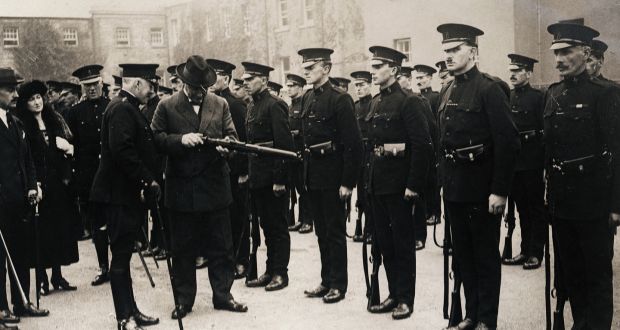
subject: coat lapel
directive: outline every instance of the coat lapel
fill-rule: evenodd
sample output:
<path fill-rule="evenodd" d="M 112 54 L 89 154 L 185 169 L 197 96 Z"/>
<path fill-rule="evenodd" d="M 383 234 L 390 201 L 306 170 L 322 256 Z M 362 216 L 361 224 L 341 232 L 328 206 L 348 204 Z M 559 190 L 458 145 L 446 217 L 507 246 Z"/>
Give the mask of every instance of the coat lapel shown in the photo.
<path fill-rule="evenodd" d="M 17 147 L 18 145 L 18 136 L 11 132 L 11 131 L 3 122 L 1 123 L 0 124 L 0 135 L 6 138 L 13 146 Z M 16 121 L 12 118 L 12 115 L 7 113 L 7 122 L 11 123 L 8 125 L 12 125 L 16 130 L 19 134 L 19 130 L 18 130 L 16 125 L 17 125 Z"/>
<path fill-rule="evenodd" d="M 193 108 L 184 92 L 182 91 L 176 94 L 177 98 L 177 104 L 176 109 L 181 115 L 184 118 L 188 121 L 195 130 L 199 127 L 200 120 L 198 116 L 194 111 Z"/>
<path fill-rule="evenodd" d="M 216 110 L 215 103 L 215 95 L 207 94 L 203 100 L 201 107 L 201 112 L 200 110 L 201 118 L 200 123 L 199 132 L 208 137 L 207 130 L 211 122 Z"/>

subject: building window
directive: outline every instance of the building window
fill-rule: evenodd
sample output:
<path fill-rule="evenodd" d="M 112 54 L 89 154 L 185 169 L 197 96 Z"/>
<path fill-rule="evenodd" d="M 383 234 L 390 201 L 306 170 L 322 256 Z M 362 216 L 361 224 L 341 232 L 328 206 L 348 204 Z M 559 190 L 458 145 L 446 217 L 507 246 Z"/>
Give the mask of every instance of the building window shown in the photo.
<path fill-rule="evenodd" d="M 288 0 L 278 0 L 278 6 L 279 22 L 279 26 L 282 27 L 288 27 L 289 23 L 288 8 Z"/>
<path fill-rule="evenodd" d="M 115 38 L 117 47 L 129 47 L 130 45 L 130 38 L 129 29 L 127 28 L 116 28 L 115 33 Z"/>
<path fill-rule="evenodd" d="M 19 37 L 18 28 L 16 27 L 5 27 L 3 30 L 3 46 L 6 47 L 15 47 L 19 46 Z"/>
<path fill-rule="evenodd" d="M 65 46 L 77 46 L 78 44 L 78 36 L 77 29 L 73 28 L 64 28 L 63 31 L 63 42 Z"/>
<path fill-rule="evenodd" d="M 395 39 L 394 42 L 394 48 L 402 53 L 406 55 L 406 61 L 410 60 L 411 46 L 411 39 L 409 38 L 403 38 L 401 39 Z"/>
<path fill-rule="evenodd" d="M 223 32 L 224 38 L 230 38 L 232 35 L 231 17 L 230 14 L 231 9 L 226 7 L 222 9 L 222 18 Z"/>
<path fill-rule="evenodd" d="M 150 31 L 150 35 L 151 45 L 155 47 L 159 47 L 164 46 L 163 28 L 151 28 Z"/>
<path fill-rule="evenodd" d="M 314 24 L 315 8 L 315 1 L 313 0 L 303 0 L 303 9 L 304 25 L 306 26 L 310 26 Z"/>
<path fill-rule="evenodd" d="M 290 58 L 288 57 L 282 57 L 281 60 L 281 74 L 282 76 L 281 81 L 286 81 L 286 75 L 289 71 L 290 73 Z"/>
<path fill-rule="evenodd" d="M 211 22 L 211 18 L 209 16 L 205 16 L 205 36 L 207 41 L 209 42 L 213 40 L 213 34 L 212 36 L 213 30 L 213 26 Z"/>
<path fill-rule="evenodd" d="M 251 26 L 250 15 L 249 6 L 247 5 L 243 5 L 242 9 L 243 13 L 243 23 L 244 33 L 246 36 L 250 36 L 252 31 L 251 30 Z"/>
<path fill-rule="evenodd" d="M 170 22 L 170 41 L 174 47 L 175 46 L 178 44 L 178 23 L 177 19 L 172 19 Z"/>

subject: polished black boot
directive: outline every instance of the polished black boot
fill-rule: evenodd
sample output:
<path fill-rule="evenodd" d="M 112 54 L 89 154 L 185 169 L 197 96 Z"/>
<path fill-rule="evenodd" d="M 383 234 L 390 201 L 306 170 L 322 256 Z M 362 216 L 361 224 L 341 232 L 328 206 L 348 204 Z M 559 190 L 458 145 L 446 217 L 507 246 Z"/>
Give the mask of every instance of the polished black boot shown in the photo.
<path fill-rule="evenodd" d="M 101 267 L 99 273 L 91 283 L 92 286 L 97 286 L 105 283 L 110 281 L 108 270 L 107 267 Z"/>

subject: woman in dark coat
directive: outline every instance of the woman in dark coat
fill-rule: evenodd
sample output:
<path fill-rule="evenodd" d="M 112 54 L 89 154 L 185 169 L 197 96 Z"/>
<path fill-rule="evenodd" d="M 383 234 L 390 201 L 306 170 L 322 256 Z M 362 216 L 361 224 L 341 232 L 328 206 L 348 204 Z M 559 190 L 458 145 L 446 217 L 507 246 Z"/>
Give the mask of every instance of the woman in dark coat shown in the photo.
<path fill-rule="evenodd" d="M 70 190 L 72 145 L 70 144 L 71 134 L 61 116 L 45 103 L 43 97 L 46 93 L 47 89 L 43 82 L 34 80 L 20 86 L 17 104 L 17 115 L 23 122 L 26 133 L 29 140 L 37 174 L 37 180 L 41 185 L 43 197 L 39 205 L 39 217 L 36 231 L 33 221 L 33 242 L 38 243 L 39 256 L 33 255 L 31 261 L 33 268 L 37 268 L 37 278 L 41 286 L 41 294 L 49 294 L 49 283 L 57 290 L 76 290 L 76 286 L 72 286 L 62 277 L 61 266 L 76 263 L 79 259 L 77 240 L 80 234 L 80 225 L 78 211 Z M 48 282 L 46 268 L 52 268 L 51 280 Z"/>

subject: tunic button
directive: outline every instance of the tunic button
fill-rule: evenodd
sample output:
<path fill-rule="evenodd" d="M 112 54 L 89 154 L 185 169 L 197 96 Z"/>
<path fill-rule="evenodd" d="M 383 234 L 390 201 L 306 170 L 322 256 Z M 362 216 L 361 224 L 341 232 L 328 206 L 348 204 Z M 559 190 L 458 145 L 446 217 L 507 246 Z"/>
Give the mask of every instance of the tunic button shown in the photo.
<path fill-rule="evenodd" d="M 446 136 L 450 136 L 451 135 L 450 132 L 446 132 L 446 134 L 445 132 Z"/>
<path fill-rule="evenodd" d="M 450 120 L 450 117 L 448 116 L 447 115 L 445 119 L 447 120 Z"/>

